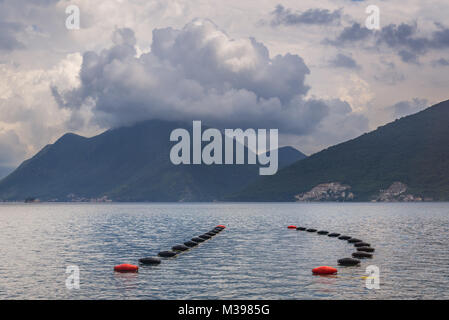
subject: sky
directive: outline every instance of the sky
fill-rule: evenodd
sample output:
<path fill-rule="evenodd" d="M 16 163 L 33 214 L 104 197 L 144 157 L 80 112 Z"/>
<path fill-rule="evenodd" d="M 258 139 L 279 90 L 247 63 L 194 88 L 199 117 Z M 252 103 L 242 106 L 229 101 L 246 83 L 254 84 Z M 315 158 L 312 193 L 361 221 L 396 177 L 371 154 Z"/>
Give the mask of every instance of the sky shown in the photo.
<path fill-rule="evenodd" d="M 0 168 L 15 167 L 66 132 L 92 136 L 108 129 L 150 119 L 179 120 L 201 120 L 208 125 L 219 128 L 278 128 L 280 133 L 280 145 L 291 145 L 308 154 L 361 135 L 395 119 L 417 112 L 449 97 L 449 23 L 446 23 L 449 4 L 447 0 L 367 1 L 335 0 L 284 1 L 258 0 L 234 1 L 177 0 L 151 1 L 99 0 L 60 1 L 56 0 L 14 1 L 0 0 Z M 80 13 L 80 29 L 68 29 L 66 7 L 76 5 Z M 365 9 L 372 4 L 379 8 L 379 29 L 367 29 L 365 22 L 369 15 Z"/>

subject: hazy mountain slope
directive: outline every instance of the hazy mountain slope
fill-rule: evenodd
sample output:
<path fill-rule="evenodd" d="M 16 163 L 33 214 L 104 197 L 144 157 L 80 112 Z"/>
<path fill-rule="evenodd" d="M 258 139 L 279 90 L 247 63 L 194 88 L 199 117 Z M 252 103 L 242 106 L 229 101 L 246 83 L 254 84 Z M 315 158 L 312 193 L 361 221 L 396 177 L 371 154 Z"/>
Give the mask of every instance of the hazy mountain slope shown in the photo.
<path fill-rule="evenodd" d="M 279 168 L 283 168 L 288 166 L 294 163 L 295 162 L 306 158 L 307 156 L 293 147 L 288 146 L 286 147 L 279 148 L 278 152 L 279 164 Z"/>
<path fill-rule="evenodd" d="M 174 166 L 169 159 L 170 148 L 175 143 L 168 141 L 172 129 L 183 127 L 191 131 L 191 126 L 181 123 L 152 120 L 140 123 L 133 126 L 113 129 L 91 138 L 86 138 L 73 134 L 66 134 L 53 144 L 45 147 L 32 158 L 24 162 L 11 174 L 0 182 L 0 200 L 22 200 L 29 197 L 34 197 L 43 200 L 52 200 L 67 201 L 73 199 L 106 197 L 120 201 L 209 201 L 221 198 L 225 194 L 242 188 L 259 177 L 258 173 L 259 165 L 211 165 L 187 165 Z M 280 162 L 288 163 L 295 159 L 295 151 L 288 149 L 286 161 L 281 157 Z M 297 150 L 296 159 L 300 159 L 303 155 Z"/>
<path fill-rule="evenodd" d="M 0 166 L 0 180 L 5 177 L 9 174 L 14 170 L 13 168 L 9 167 Z"/>

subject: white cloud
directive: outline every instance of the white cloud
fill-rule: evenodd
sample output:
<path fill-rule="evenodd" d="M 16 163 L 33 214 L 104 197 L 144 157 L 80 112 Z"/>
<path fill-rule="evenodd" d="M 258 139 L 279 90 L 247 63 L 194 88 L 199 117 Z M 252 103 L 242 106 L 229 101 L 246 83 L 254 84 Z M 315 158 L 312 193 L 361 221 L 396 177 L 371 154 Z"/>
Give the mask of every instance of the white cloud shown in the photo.
<path fill-rule="evenodd" d="M 261 43 L 251 38 L 233 39 L 208 19 L 195 19 L 181 29 L 167 28 L 153 30 L 153 40 L 150 52 L 136 57 L 134 32 L 130 29 L 118 29 L 113 33 L 114 44 L 111 48 L 103 50 L 99 53 L 90 52 L 84 53 L 82 68 L 80 72 L 81 86 L 74 90 L 59 90 L 54 94 L 64 109 L 77 110 L 88 104 L 92 104 L 93 121 L 104 127 L 117 126 L 154 118 L 170 120 L 202 120 L 210 125 L 231 127 L 276 128 L 285 133 L 306 134 L 314 130 L 316 125 L 327 116 L 329 109 L 324 100 L 304 98 L 310 88 L 304 83 L 309 70 L 299 55 L 286 54 L 270 57 L 269 50 Z"/>
<path fill-rule="evenodd" d="M 282 125 L 289 132 L 294 145 L 310 152 L 344 138 L 352 138 L 364 130 L 361 121 L 356 125 L 345 121 L 343 133 L 337 126 L 338 112 L 329 100 L 338 99 L 348 102 L 353 110 L 342 119 L 353 119 L 363 115 L 368 118 L 372 129 L 394 117 L 385 107 L 411 99 L 411 93 L 432 103 L 447 99 L 448 76 L 446 68 L 434 68 L 435 62 L 444 58 L 442 50 L 434 50 L 419 58 L 419 66 L 404 62 L 390 49 L 372 47 L 371 43 L 362 43 L 344 51 L 350 54 L 361 68 L 354 76 L 354 70 L 330 68 L 329 63 L 340 51 L 322 43 L 325 38 L 335 39 L 344 28 L 356 23 L 364 24 L 366 1 L 357 2 L 345 0 L 304 1 L 286 0 L 281 4 L 295 13 L 315 12 L 319 9 L 334 12 L 341 12 L 340 23 L 319 25 L 313 23 L 290 26 L 282 25 L 275 28 L 269 25 L 260 25 L 260 20 L 270 20 L 278 1 L 265 0 L 253 1 L 156 0 L 142 1 L 82 0 L 75 1 L 81 10 L 81 30 L 69 31 L 64 27 L 66 1 L 48 0 L 33 1 L 18 0 L 14 1 L 0 1 L 0 24 L 9 26 L 13 33 L 0 34 L 0 40 L 15 41 L 4 44 L 8 50 L 0 50 L 0 132 L 13 130 L 29 156 L 67 130 L 89 135 L 110 124 L 118 124 L 116 115 L 120 112 L 119 102 L 136 102 L 130 106 L 135 114 L 122 113 L 124 122 L 134 121 L 137 115 L 148 114 L 148 105 L 140 103 L 151 92 L 154 105 L 151 116 L 168 116 L 168 110 L 172 110 L 173 118 L 202 115 L 215 122 L 234 117 L 236 125 Z M 129 90 L 122 96 L 102 97 L 101 104 L 89 97 L 78 109 L 58 108 L 50 89 L 53 84 L 62 92 L 78 87 L 78 77 L 82 54 L 91 51 L 100 58 L 102 49 L 114 46 L 110 36 L 114 31 L 126 27 L 134 31 L 136 39 L 133 55 L 103 64 L 105 75 L 112 77 L 103 88 L 120 88 Z M 172 56 L 161 59 L 168 52 L 158 55 L 150 51 L 153 38 L 151 30 L 169 27 L 180 32 L 187 23 L 196 18 L 210 19 L 226 31 L 211 43 L 214 54 L 207 57 L 217 59 L 220 69 L 212 69 L 217 78 L 203 70 L 196 78 L 190 74 L 199 74 L 197 57 L 177 56 L 173 46 L 167 46 Z M 381 12 L 381 26 L 418 23 L 420 36 L 431 38 L 436 22 L 444 23 L 449 6 L 447 1 L 440 0 L 430 3 L 419 0 L 408 0 L 406 6 L 396 2 L 376 0 L 369 3 L 379 5 Z M 286 66 L 301 65 L 291 61 L 296 56 L 300 56 L 311 73 L 296 70 L 289 74 Z M 270 53 L 271 63 L 279 53 L 284 57 L 275 67 L 269 67 L 264 57 L 264 50 Z M 300 86 L 297 91 L 286 87 L 293 78 Z M 92 92 L 86 91 L 79 96 L 89 96 Z M 171 82 L 175 85 L 170 89 L 166 84 Z M 228 43 L 221 39 L 235 39 Z M 304 77 L 295 78 L 295 72 Z M 164 42 L 170 35 L 163 35 Z M 251 36 L 258 40 L 251 43 Z M 273 73 L 272 79 L 265 74 Z M 276 84 L 275 78 L 283 79 Z"/>
<path fill-rule="evenodd" d="M 0 71 L 2 75 L 0 79 L 0 132 L 8 132 L 8 139 L 4 140 L 0 150 L 0 165 L 5 165 L 1 161 L 6 161 L 9 166 L 12 159 L 14 164 L 33 154 L 41 148 L 52 141 L 67 130 L 65 123 L 70 113 L 59 108 L 54 100 L 50 90 L 51 86 L 57 83 L 61 88 L 69 89 L 75 87 L 79 84 L 78 73 L 82 59 L 79 54 L 72 54 L 50 69 L 43 69 L 23 70 L 15 66 L 0 64 Z M 10 152 L 11 147 L 15 150 L 25 150 L 24 155 L 17 152 Z M 19 138 L 13 139 L 12 132 Z M 11 156 L 5 156 L 11 153 Z"/>

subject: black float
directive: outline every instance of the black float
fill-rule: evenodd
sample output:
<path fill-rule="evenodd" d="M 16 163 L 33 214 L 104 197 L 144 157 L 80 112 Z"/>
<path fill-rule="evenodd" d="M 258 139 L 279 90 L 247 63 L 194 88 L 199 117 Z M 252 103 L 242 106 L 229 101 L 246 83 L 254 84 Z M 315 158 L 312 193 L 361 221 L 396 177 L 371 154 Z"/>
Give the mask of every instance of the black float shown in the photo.
<path fill-rule="evenodd" d="M 184 242 L 184 245 L 190 248 L 194 247 L 198 245 L 198 243 L 193 241 L 188 241 Z"/>
<path fill-rule="evenodd" d="M 358 242 L 353 245 L 356 247 L 370 247 L 370 244 L 368 243 L 362 242 Z"/>
<path fill-rule="evenodd" d="M 327 235 L 330 237 L 339 237 L 340 235 L 340 233 L 331 233 Z"/>
<path fill-rule="evenodd" d="M 371 253 L 363 252 L 356 252 L 352 253 L 352 255 L 354 258 L 372 258 L 373 255 Z"/>
<path fill-rule="evenodd" d="M 360 264 L 360 260 L 351 258 L 342 258 L 344 259 L 340 259 L 337 261 L 339 265 L 348 266 L 355 266 L 359 264 Z"/>
<path fill-rule="evenodd" d="M 175 251 L 185 251 L 189 249 L 190 248 L 184 245 L 176 245 L 172 247 L 172 250 Z"/>
<path fill-rule="evenodd" d="M 158 253 L 158 256 L 162 257 L 167 258 L 173 257 L 177 255 L 177 253 L 172 251 L 163 251 Z"/>
<path fill-rule="evenodd" d="M 161 260 L 159 258 L 151 257 L 146 257 L 148 258 L 143 258 L 139 259 L 139 263 L 146 265 L 156 265 L 161 263 Z"/>

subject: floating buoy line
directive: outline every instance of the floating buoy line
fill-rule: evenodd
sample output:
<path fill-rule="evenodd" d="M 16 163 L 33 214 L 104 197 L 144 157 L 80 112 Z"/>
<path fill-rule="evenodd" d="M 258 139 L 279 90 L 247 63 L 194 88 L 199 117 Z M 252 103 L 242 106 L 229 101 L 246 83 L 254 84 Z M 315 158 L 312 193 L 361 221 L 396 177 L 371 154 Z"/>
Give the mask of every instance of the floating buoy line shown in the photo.
<path fill-rule="evenodd" d="M 362 261 L 358 259 L 372 258 L 375 250 L 370 244 L 362 240 L 338 233 L 331 233 L 325 230 L 318 230 L 313 228 L 299 227 L 290 224 L 287 228 L 292 230 L 305 231 L 311 233 L 315 233 L 319 235 L 326 235 L 332 238 L 337 238 L 341 240 L 346 240 L 349 244 L 353 244 L 357 252 L 352 253 L 352 257 L 348 257 L 337 260 L 338 265 L 345 266 L 358 266 Z M 161 258 L 172 258 L 199 245 L 200 244 L 212 238 L 221 232 L 226 228 L 224 225 L 218 225 L 213 229 L 179 245 L 172 246 L 171 250 L 158 252 L 158 257 L 145 257 L 138 260 L 139 264 L 144 265 L 157 265 L 161 264 Z M 335 275 L 339 271 L 335 268 L 330 266 L 321 266 L 312 269 L 312 273 L 316 275 Z M 114 267 L 114 272 L 138 272 L 139 267 L 137 265 L 127 264 L 121 264 Z"/>
<path fill-rule="evenodd" d="M 145 257 L 138 260 L 139 264 L 144 265 L 159 265 L 161 262 L 161 258 L 171 258 L 176 256 L 179 254 L 197 246 L 201 243 L 208 240 L 212 238 L 224 230 L 227 227 L 223 225 L 218 225 L 213 229 L 205 233 L 191 239 L 191 240 L 184 242 L 184 244 L 178 245 L 173 246 L 170 251 L 162 251 L 158 253 L 158 257 Z M 114 267 L 114 272 L 138 272 L 139 267 L 137 265 L 127 264 L 121 264 Z"/>
<path fill-rule="evenodd" d="M 352 253 L 352 257 L 344 258 L 337 260 L 338 265 L 345 266 L 359 266 L 362 261 L 358 259 L 372 258 L 375 250 L 369 243 L 367 243 L 360 239 L 345 235 L 341 235 L 340 233 L 331 233 L 325 230 L 319 230 L 312 228 L 300 227 L 302 226 L 297 227 L 293 225 L 291 225 L 286 228 L 291 229 L 295 229 L 299 231 L 305 231 L 311 233 L 315 233 L 319 235 L 326 235 L 332 238 L 337 238 L 341 240 L 346 240 L 349 244 L 353 244 L 357 252 Z M 337 274 L 338 270 L 336 268 L 329 266 L 321 266 L 312 269 L 312 273 L 316 275 L 333 275 Z"/>

